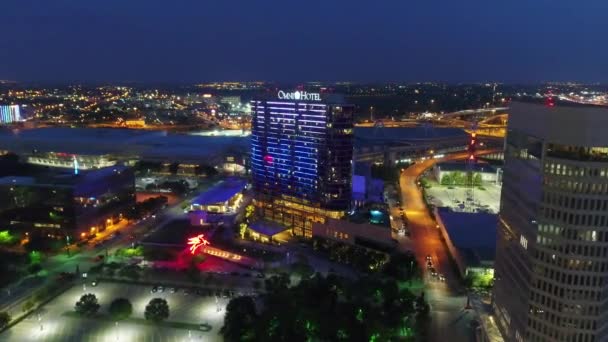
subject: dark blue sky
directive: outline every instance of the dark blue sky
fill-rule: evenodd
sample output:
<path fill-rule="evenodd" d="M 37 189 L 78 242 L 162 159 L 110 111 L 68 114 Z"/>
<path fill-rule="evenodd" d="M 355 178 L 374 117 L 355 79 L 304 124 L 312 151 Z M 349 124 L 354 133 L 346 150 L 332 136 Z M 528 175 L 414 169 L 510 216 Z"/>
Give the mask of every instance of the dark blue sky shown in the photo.
<path fill-rule="evenodd" d="M 608 81 L 608 0 L 398 0 L 164 0 L 0 0 L 0 78 L 22 81 L 107 81 L 186 82 L 224 80 L 265 80 L 288 81 L 339 80 L 364 81 L 438 81 L 459 82 L 493 80 L 511 82 L 531 82 L 553 80 Z"/>

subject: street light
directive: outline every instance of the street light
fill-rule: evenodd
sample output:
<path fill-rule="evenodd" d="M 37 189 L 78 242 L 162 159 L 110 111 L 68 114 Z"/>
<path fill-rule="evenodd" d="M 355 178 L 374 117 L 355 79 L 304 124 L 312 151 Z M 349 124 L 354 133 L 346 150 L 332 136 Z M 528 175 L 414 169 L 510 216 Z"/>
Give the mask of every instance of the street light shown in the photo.
<path fill-rule="evenodd" d="M 41 317 L 39 312 L 37 315 L 37 318 L 40 325 L 40 331 L 43 331 L 43 325 L 41 321 Z"/>
<path fill-rule="evenodd" d="M 70 257 L 70 249 L 69 247 L 70 243 L 70 239 L 69 235 L 66 235 L 66 249 L 68 257 Z"/>

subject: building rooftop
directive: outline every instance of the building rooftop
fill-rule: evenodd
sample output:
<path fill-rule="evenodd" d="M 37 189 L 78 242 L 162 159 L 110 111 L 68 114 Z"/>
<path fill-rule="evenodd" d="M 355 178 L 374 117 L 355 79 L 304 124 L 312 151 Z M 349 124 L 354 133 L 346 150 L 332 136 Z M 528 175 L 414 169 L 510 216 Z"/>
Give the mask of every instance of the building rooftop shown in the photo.
<path fill-rule="evenodd" d="M 193 200 L 192 203 L 196 205 L 207 205 L 225 202 L 243 190 L 247 184 L 246 180 L 235 178 L 230 178 L 225 180 L 224 180 L 219 183 L 208 189 Z"/>
<path fill-rule="evenodd" d="M 517 101 L 510 104 L 508 130 L 514 129 L 534 137 L 544 139 L 550 143 L 578 146 L 601 147 L 608 146 L 608 137 L 605 133 L 605 127 L 608 127 L 608 107 L 570 103 L 559 101 L 552 106 L 537 102 Z"/>
<path fill-rule="evenodd" d="M 10 130 L 0 130 L 0 149 L 7 150 L 20 154 L 29 154 L 33 151 L 46 152 L 61 152 L 86 155 L 101 155 L 108 154 L 126 157 L 140 156 L 145 159 L 161 159 L 169 161 L 177 160 L 208 161 L 214 159 L 219 160 L 228 155 L 243 154 L 249 151 L 250 138 L 245 136 L 206 136 L 194 134 L 174 134 L 161 131 L 105 128 L 101 129 L 91 128 L 78 128 L 52 127 L 14 131 Z"/>
<path fill-rule="evenodd" d="M 467 138 L 467 134 L 464 130 L 457 128 L 439 128 L 423 126 L 415 127 L 354 127 L 355 145 L 367 145 L 371 143 L 384 144 L 387 142 L 406 143 L 412 143 L 431 140 L 450 138 Z"/>
<path fill-rule="evenodd" d="M 128 170 L 128 167 L 121 165 L 116 165 L 110 167 L 86 170 L 81 170 L 76 175 L 72 169 L 45 169 L 42 173 L 38 167 L 26 176 L 8 176 L 0 178 L 0 184 L 5 185 L 9 184 L 16 185 L 32 185 L 34 184 L 42 186 L 68 186 L 85 183 L 96 184 L 101 182 L 108 177 L 115 173 L 120 173 Z"/>
<path fill-rule="evenodd" d="M 474 266 L 483 261 L 494 261 L 496 249 L 497 214 L 454 212 L 448 208 L 438 208 L 438 212 L 453 245 L 460 250 L 468 265 Z"/>
<path fill-rule="evenodd" d="M 1 177 L 0 180 L 0 185 L 31 185 L 36 183 L 36 181 L 34 177 L 14 176 L 7 176 L 5 177 Z"/>

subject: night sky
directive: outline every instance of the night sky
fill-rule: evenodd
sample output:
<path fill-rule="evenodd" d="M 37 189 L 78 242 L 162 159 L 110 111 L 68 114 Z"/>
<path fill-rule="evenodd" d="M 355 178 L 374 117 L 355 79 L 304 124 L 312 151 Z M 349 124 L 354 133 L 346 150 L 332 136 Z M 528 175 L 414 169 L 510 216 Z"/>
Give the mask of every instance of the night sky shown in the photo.
<path fill-rule="evenodd" d="M 163 1 L 147 0 L 0 0 L 0 79 L 53 82 L 96 81 L 178 82 L 263 80 L 292 82 L 309 81 L 437 81 L 458 82 L 481 81 L 527 82 L 572 80 L 590 82 L 608 82 L 608 0 L 437 0 L 312 0 L 167 0 Z"/>

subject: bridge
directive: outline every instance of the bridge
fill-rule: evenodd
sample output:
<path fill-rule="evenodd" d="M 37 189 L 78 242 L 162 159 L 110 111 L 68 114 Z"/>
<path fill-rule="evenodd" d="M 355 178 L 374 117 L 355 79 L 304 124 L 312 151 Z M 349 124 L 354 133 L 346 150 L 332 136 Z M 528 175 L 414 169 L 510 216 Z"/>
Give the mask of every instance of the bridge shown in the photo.
<path fill-rule="evenodd" d="M 508 118 L 508 114 L 504 112 L 510 108 L 506 107 L 494 107 L 496 108 L 473 109 L 443 114 L 438 121 L 451 127 L 459 127 L 470 133 L 474 130 L 478 135 L 483 136 L 503 138 L 505 136 Z M 473 120 L 466 120 L 470 117 L 473 117 Z"/>
<path fill-rule="evenodd" d="M 442 114 L 440 117 L 443 118 L 459 117 L 488 113 L 494 113 L 507 111 L 510 107 L 495 107 L 491 108 L 471 109 Z"/>

